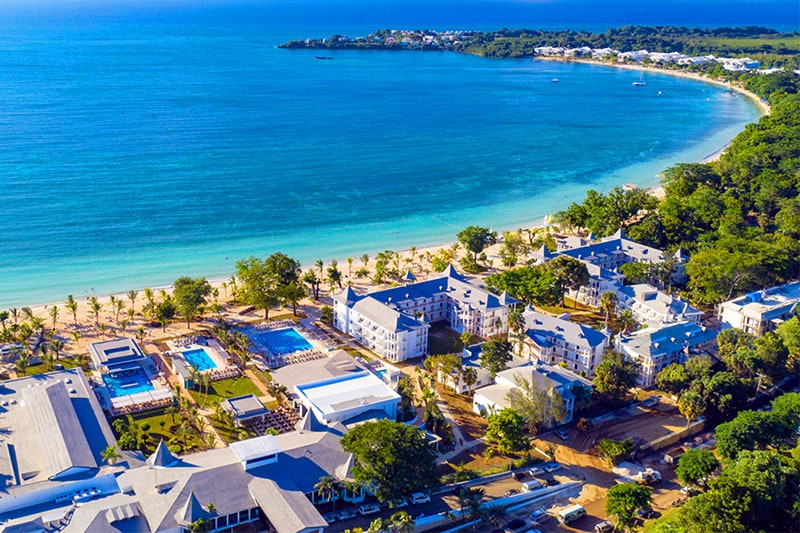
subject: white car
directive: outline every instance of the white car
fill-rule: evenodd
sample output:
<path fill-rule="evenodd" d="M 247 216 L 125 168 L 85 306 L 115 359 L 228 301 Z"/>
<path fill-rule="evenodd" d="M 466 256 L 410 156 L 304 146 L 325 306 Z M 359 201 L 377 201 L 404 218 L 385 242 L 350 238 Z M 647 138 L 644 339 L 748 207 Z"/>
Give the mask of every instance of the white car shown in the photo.
<path fill-rule="evenodd" d="M 366 516 L 371 514 L 380 513 L 380 508 L 376 505 L 370 504 L 361 505 L 358 509 L 359 515 Z"/>
<path fill-rule="evenodd" d="M 544 468 L 545 472 L 550 473 L 558 470 L 562 468 L 560 464 L 558 463 L 548 463 L 544 465 Z"/>
<path fill-rule="evenodd" d="M 426 503 L 430 502 L 430 496 L 424 493 L 419 492 L 411 494 L 411 503 L 416 504 Z"/>
<path fill-rule="evenodd" d="M 534 467 L 530 469 L 529 468 L 529 473 L 531 476 L 535 476 L 543 474 L 545 472 L 544 468 L 540 467 Z"/>

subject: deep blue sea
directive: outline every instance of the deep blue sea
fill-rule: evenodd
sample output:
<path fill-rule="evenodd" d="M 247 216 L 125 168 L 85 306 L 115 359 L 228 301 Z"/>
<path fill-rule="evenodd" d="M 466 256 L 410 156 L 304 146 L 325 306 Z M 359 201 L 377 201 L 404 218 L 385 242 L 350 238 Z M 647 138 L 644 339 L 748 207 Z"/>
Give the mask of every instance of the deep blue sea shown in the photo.
<path fill-rule="evenodd" d="M 181 275 L 227 277 L 239 258 L 282 251 L 305 263 L 449 241 L 466 225 L 479 224 L 501 229 L 542 221 L 542 217 L 582 198 L 588 188 L 606 190 L 621 183 L 654 184 L 660 171 L 677 162 L 701 160 L 722 147 L 759 113 L 751 101 L 711 84 L 647 73 L 645 88 L 630 85 L 640 74 L 615 68 L 525 60 L 494 60 L 448 53 L 328 52 L 333 61 L 315 60 L 319 52 L 275 49 L 284 40 L 340 33 L 361 34 L 392 24 L 390 20 L 367 20 L 339 12 L 328 22 L 317 17 L 291 17 L 291 5 L 282 5 L 283 17 L 272 17 L 264 2 L 237 10 L 193 10 L 185 3 L 74 10 L 58 3 L 51 11 L 0 10 L 0 228 L 0 308 L 145 287 L 167 285 Z M 485 28 L 491 17 L 463 14 L 438 29 Z M 583 25 L 594 30 L 601 21 Z"/>

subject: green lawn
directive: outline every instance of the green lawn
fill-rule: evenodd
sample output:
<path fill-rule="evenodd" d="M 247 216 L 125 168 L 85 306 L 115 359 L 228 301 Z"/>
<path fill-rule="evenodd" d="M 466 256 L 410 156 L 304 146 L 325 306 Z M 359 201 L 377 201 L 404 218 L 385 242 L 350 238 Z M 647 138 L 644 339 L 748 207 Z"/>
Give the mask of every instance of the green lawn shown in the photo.
<path fill-rule="evenodd" d="M 257 436 L 256 432 L 249 428 L 236 428 L 232 430 L 225 424 L 220 421 L 216 416 L 209 416 L 208 419 L 216 430 L 220 437 L 227 444 L 238 441 L 243 440 Z"/>
<path fill-rule="evenodd" d="M 787 37 L 783 37 L 735 38 L 714 38 L 705 40 L 710 44 L 729 47 L 733 49 L 739 49 L 744 48 L 757 50 L 765 46 L 770 46 L 774 49 L 785 48 L 796 51 L 800 51 L 800 37 Z"/>
<path fill-rule="evenodd" d="M 34 366 L 29 366 L 26 370 L 26 375 L 37 375 L 42 374 L 53 371 L 53 368 L 49 369 L 43 364 L 39 364 Z M 58 361 L 54 361 L 54 364 L 61 364 L 65 369 L 69 369 L 74 368 L 78 366 L 72 359 L 62 357 Z"/>
<path fill-rule="evenodd" d="M 217 405 L 224 399 L 243 395 L 252 394 L 260 397 L 261 393 L 248 377 L 244 376 L 234 378 L 211 382 L 206 396 L 204 388 L 202 392 L 195 390 L 189 391 L 196 403 L 207 408 L 212 408 Z"/>
<path fill-rule="evenodd" d="M 183 447 L 184 441 L 175 436 L 176 430 L 184 420 L 180 413 L 175 413 L 174 418 L 167 413 L 165 408 L 131 415 L 138 424 L 140 428 L 139 436 L 142 442 L 141 451 L 146 455 L 153 453 L 158 444 L 162 440 L 169 445 L 179 445 Z M 200 442 L 196 434 L 189 432 L 186 437 L 184 451 L 188 451 L 200 446 Z"/>
<path fill-rule="evenodd" d="M 678 507 L 672 507 L 672 508 L 665 510 L 659 518 L 655 520 L 647 520 L 644 522 L 643 533 L 654 533 L 661 526 L 668 526 L 674 521 L 680 508 Z"/>

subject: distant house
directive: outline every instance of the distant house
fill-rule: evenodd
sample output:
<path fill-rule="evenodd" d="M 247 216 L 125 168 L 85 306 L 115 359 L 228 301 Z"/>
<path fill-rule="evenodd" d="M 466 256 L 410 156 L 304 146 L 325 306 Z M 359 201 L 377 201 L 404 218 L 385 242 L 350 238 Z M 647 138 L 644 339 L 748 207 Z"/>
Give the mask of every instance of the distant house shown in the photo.
<path fill-rule="evenodd" d="M 562 364 L 573 373 L 593 376 L 595 367 L 600 363 L 603 353 L 609 344 L 609 336 L 590 327 L 569 321 L 568 318 L 550 316 L 529 309 L 523 313 L 525 324 L 525 336 L 521 344 L 515 344 L 516 353 L 522 357 L 533 359 L 550 364 Z"/>
<path fill-rule="evenodd" d="M 621 311 L 626 309 L 630 310 L 638 322 L 653 326 L 682 321 L 686 321 L 699 324 L 703 316 L 703 312 L 690 305 L 687 301 L 672 296 L 648 284 L 638 284 L 622 287 L 617 291 L 618 297 L 617 310 Z"/>
<path fill-rule="evenodd" d="M 476 390 L 473 397 L 473 411 L 484 416 L 511 407 L 508 397 L 510 391 L 517 388 L 517 380 L 534 380 L 539 388 L 547 390 L 551 398 L 558 393 L 563 399 L 566 416 L 562 423 L 569 423 L 573 419 L 575 398 L 573 391 L 578 387 L 587 387 L 591 390 L 591 382 L 560 367 L 537 361 L 531 364 L 505 370 L 497 374 L 494 384 Z M 550 420 L 548 425 L 552 425 L 554 421 Z"/>
<path fill-rule="evenodd" d="M 450 266 L 438 276 L 431 279 L 364 295 L 358 295 L 349 287 L 339 294 L 333 296 L 334 304 L 334 327 L 351 336 L 381 356 L 393 362 L 419 357 L 427 353 L 429 323 L 444 321 L 452 329 L 458 332 L 468 331 L 472 334 L 484 338 L 506 333 L 509 309 L 517 302 L 505 293 L 498 296 L 460 275 Z"/>
<path fill-rule="evenodd" d="M 627 335 L 621 334 L 615 338 L 615 349 L 637 363 L 639 371 L 636 383 L 637 387 L 646 388 L 652 386 L 656 375 L 664 368 L 674 363 L 685 363 L 689 358 L 699 355 L 707 354 L 712 355 L 717 352 L 717 331 L 689 322 L 679 322 L 656 327 L 644 329 Z"/>
<path fill-rule="evenodd" d="M 686 454 L 686 450 L 682 447 L 678 447 L 672 449 L 665 453 L 664 458 L 665 463 L 669 464 L 674 466 L 682 455 Z"/>
<path fill-rule="evenodd" d="M 754 335 L 759 336 L 775 329 L 779 324 L 795 315 L 797 306 L 800 301 L 800 280 L 791 283 L 748 294 L 723 303 L 718 306 L 717 312 L 723 328 L 737 328 Z"/>

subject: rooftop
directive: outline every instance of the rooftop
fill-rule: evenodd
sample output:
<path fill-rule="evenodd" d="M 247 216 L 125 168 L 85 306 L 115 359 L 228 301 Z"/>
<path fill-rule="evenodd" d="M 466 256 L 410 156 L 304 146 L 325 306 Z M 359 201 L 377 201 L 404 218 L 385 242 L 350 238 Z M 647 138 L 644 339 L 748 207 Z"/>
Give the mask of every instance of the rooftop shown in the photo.
<path fill-rule="evenodd" d="M 529 309 L 523 313 L 527 336 L 539 346 L 550 346 L 551 342 L 549 338 L 559 339 L 570 344 L 583 348 L 594 348 L 604 343 L 607 338 L 604 334 L 590 327 L 560 318 L 547 315 Z"/>
<path fill-rule="evenodd" d="M 305 397 L 323 414 L 330 414 L 356 407 L 380 403 L 389 400 L 399 400 L 400 396 L 390 388 L 378 377 L 367 371 L 360 371 L 352 374 L 329 379 L 295 386 L 295 392 Z"/>
<path fill-rule="evenodd" d="M 687 346 L 691 348 L 717 338 L 718 331 L 686 321 L 670 324 L 659 327 L 651 327 L 638 331 L 626 336 L 622 335 L 617 339 L 625 352 L 650 357 L 674 353 L 685 349 Z"/>
<path fill-rule="evenodd" d="M 248 394 L 223 400 L 220 404 L 221 407 L 232 414 L 237 421 L 264 415 L 268 413 L 268 409 L 264 405 L 254 394 Z"/>
<path fill-rule="evenodd" d="M 88 348 L 91 356 L 97 366 L 104 365 L 106 366 L 141 360 L 146 357 L 134 339 L 130 338 L 119 338 L 106 341 L 103 341 L 90 344 Z"/>

